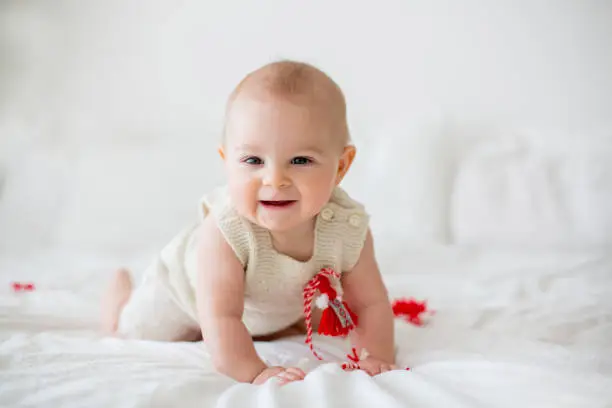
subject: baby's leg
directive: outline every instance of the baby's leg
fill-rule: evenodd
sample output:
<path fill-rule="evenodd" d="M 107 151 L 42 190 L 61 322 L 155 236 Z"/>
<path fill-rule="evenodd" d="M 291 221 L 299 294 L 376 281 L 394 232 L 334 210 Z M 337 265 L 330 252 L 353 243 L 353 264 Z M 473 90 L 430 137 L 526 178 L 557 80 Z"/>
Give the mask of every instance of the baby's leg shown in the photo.
<path fill-rule="evenodd" d="M 125 269 L 118 269 L 115 273 L 111 282 L 103 298 L 101 328 L 104 334 L 113 335 L 116 333 L 120 315 L 125 305 L 129 300 L 132 290 L 132 281 L 129 272 Z"/>
<path fill-rule="evenodd" d="M 171 295 L 167 282 L 167 270 L 160 260 L 151 265 L 145 273 L 143 282 L 133 292 L 129 273 L 125 270 L 118 271 L 106 297 L 104 325 L 107 333 L 123 338 L 159 341 L 194 341 L 200 338 L 200 329 L 198 323 L 185 312 Z"/>

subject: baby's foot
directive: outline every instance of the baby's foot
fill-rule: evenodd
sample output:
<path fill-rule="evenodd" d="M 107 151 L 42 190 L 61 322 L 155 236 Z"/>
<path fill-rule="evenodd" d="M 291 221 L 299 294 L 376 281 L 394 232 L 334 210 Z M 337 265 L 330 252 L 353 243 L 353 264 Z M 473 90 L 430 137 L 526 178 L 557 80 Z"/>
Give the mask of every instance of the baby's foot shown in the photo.
<path fill-rule="evenodd" d="M 116 271 L 104 297 L 102 308 L 102 331 L 107 334 L 112 335 L 116 332 L 121 311 L 129 299 L 132 291 L 132 281 L 128 270 L 123 268 Z"/>

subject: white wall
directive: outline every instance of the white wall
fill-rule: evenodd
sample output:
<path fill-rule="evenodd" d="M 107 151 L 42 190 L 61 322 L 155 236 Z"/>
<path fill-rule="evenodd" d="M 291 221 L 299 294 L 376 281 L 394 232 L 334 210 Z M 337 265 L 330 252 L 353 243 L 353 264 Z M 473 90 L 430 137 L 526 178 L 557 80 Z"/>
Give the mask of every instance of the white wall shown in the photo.
<path fill-rule="evenodd" d="M 402 235 L 408 243 L 452 242 L 482 244 L 497 236 L 499 244 L 528 244 L 523 235 L 533 237 L 533 245 L 610 243 L 612 227 L 607 204 L 612 202 L 610 182 L 590 190 L 585 185 L 611 175 L 607 162 L 612 128 L 612 7 L 611 1 L 389 1 L 375 2 L 330 1 L 208 1 L 22 2 L 14 0 L 0 5 L 0 165 L 3 169 L 4 189 L 0 198 L 0 250 L 11 252 L 56 247 L 98 251 L 127 251 L 160 246 L 179 226 L 193 217 L 196 198 L 223 179 L 215 152 L 226 95 L 245 73 L 275 58 L 297 58 L 317 64 L 339 81 L 348 98 L 353 136 L 361 153 L 346 186 L 368 204 L 377 230 Z M 534 174 L 548 174 L 550 164 L 560 159 L 565 179 L 542 199 L 543 205 L 513 206 L 514 198 L 531 200 L 547 181 L 501 192 L 481 191 L 483 173 L 496 173 L 469 154 L 473 140 L 514 139 L 517 134 L 537 152 L 546 151 L 548 155 L 511 156 L 527 181 Z M 542 213 L 557 212 L 534 231 L 516 227 L 517 220 L 540 221 Z M 474 208 L 477 194 L 511 204 L 499 211 L 499 202 Z M 506 185 L 509 177 L 519 177 L 502 169 L 497 178 L 490 176 L 489 183 Z M 498 155 L 516 148 L 512 142 L 493 149 L 493 163 Z M 477 177 L 460 170 L 464 159 Z M 496 228 L 499 216 L 513 221 Z M 535 166 L 534 173 L 523 173 L 524 165 Z M 585 176 L 575 176 L 574 167 L 584 169 Z"/>

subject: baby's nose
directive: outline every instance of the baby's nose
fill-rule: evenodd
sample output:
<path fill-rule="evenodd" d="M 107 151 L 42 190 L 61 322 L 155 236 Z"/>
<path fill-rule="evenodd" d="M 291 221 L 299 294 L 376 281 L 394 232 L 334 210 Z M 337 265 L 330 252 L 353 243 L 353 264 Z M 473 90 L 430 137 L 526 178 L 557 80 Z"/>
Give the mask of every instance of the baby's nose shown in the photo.
<path fill-rule="evenodd" d="M 264 184 L 276 188 L 288 187 L 291 183 L 286 173 L 283 169 L 278 166 L 270 166 L 265 175 L 264 180 Z"/>

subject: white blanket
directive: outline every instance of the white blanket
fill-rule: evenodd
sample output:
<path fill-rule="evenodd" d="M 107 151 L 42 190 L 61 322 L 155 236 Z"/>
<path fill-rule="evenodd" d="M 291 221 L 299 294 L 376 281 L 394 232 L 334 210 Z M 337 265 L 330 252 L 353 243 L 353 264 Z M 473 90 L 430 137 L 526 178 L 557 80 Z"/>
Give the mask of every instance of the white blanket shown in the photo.
<path fill-rule="evenodd" d="M 412 370 L 392 372 L 372 378 L 361 372 L 344 373 L 336 363 L 348 352 L 340 341 L 316 338 L 315 343 L 327 360 L 322 366 L 311 360 L 306 366 L 309 372 L 305 381 L 280 387 L 272 381 L 263 386 L 238 384 L 213 372 L 202 343 L 167 343 L 128 341 L 102 337 L 95 332 L 100 286 L 107 276 L 99 271 L 121 260 L 70 257 L 58 253 L 0 260 L 2 289 L 0 300 L 0 406 L 71 407 L 251 407 L 341 407 L 603 407 L 612 407 L 612 256 L 601 253 L 510 253 L 456 249 L 393 250 L 387 245 L 380 258 L 392 296 L 413 296 L 427 300 L 436 313 L 424 328 L 397 321 L 398 362 Z M 300 337 L 271 343 L 256 344 L 259 352 L 270 364 L 297 364 L 310 354 Z M 9 289 L 11 280 L 35 281 L 36 292 L 16 294 Z"/>

